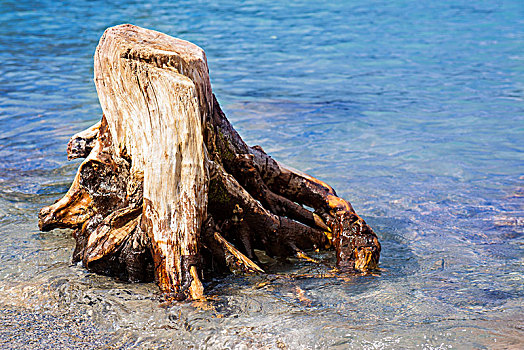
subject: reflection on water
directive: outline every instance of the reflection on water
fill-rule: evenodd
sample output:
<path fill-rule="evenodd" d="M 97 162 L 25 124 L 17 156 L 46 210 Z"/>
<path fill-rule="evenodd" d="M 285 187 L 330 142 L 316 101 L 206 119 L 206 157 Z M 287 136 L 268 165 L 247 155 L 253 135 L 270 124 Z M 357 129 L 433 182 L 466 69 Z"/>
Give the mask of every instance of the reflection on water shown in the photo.
<path fill-rule="evenodd" d="M 333 1 L 328 5 L 312 1 L 288 2 L 180 2 L 152 2 L 35 1 L 31 2 L 2 1 L 0 5 L 0 228 L 0 348 L 228 348 L 428 348 L 518 348 L 524 341 L 523 288 L 524 175 L 523 30 L 523 8 L 519 1 L 441 2 L 431 4 L 391 1 L 386 3 Z M 231 121 L 250 144 L 259 144 L 278 159 L 331 183 L 377 231 L 383 247 L 380 273 L 333 277 L 328 268 L 297 261 L 279 267 L 270 276 L 232 276 L 208 282 L 209 302 L 164 306 L 155 284 L 127 284 L 90 273 L 69 263 L 74 243 L 68 231 L 39 233 L 36 224 L 38 209 L 60 197 L 68 188 L 79 163 L 66 163 L 65 149 L 68 137 L 96 122 L 101 114 L 92 80 L 92 53 L 105 27 L 126 22 L 152 28 L 195 42 L 206 50 L 214 89 Z M 320 258 L 332 262 L 333 253 L 322 253 Z"/>

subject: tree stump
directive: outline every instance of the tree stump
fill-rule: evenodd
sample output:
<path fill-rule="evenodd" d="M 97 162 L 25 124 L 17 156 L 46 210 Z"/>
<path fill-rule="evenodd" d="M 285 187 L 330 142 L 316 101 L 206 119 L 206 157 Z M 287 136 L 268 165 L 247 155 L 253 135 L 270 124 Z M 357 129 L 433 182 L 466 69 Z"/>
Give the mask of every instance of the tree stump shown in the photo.
<path fill-rule="evenodd" d="M 249 273 L 264 273 L 253 250 L 259 249 L 271 256 L 306 256 L 305 250 L 335 247 L 338 269 L 368 270 L 377 268 L 381 247 L 374 232 L 355 212 L 349 202 L 337 196 L 334 190 L 323 182 L 279 163 L 264 152 L 260 146 L 248 147 L 226 118 L 212 92 L 205 53 L 197 45 L 157 32 L 126 24 L 106 29 L 95 52 L 95 82 L 103 113 L 101 121 L 87 130 L 73 136 L 67 146 L 68 159 L 85 158 L 67 194 L 53 205 L 43 208 L 39 215 L 39 229 L 72 228 L 76 244 L 73 261 L 81 261 L 87 269 L 131 281 L 149 281 L 154 279 L 170 300 L 201 299 L 203 271 L 210 274 L 226 271 Z"/>

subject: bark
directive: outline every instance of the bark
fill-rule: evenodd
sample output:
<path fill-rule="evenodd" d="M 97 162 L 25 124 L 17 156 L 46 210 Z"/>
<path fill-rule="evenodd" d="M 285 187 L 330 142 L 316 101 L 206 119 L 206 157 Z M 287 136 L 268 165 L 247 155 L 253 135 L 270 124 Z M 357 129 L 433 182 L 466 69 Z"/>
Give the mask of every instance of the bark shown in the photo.
<path fill-rule="evenodd" d="M 157 32 L 130 25 L 120 25 L 106 30 L 95 52 L 95 83 L 104 114 L 101 121 L 87 130 L 73 136 L 68 145 L 68 159 L 85 157 L 68 193 L 56 203 L 41 210 L 39 217 L 40 230 L 48 230 L 59 227 L 73 228 L 77 244 L 73 257 L 88 269 L 132 281 L 155 280 L 169 299 L 197 299 L 203 297 L 202 276 L 225 271 L 240 273 L 264 273 L 253 250 L 260 249 L 273 257 L 294 255 L 311 260 L 303 251 L 334 246 L 337 254 L 337 266 L 344 269 L 369 270 L 377 267 L 381 247 L 374 232 L 354 211 L 350 203 L 339 197 L 331 187 L 319 180 L 278 163 L 257 146 L 247 146 L 224 115 L 211 89 L 206 58 L 203 50 L 191 43 Z"/>

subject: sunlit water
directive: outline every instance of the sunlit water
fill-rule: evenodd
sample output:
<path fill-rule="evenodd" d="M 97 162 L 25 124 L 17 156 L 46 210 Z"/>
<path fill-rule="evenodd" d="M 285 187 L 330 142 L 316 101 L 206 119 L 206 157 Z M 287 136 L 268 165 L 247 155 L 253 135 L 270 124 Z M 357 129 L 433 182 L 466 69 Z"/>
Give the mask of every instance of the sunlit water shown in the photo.
<path fill-rule="evenodd" d="M 73 1 L 0 1 L 0 348 L 268 348 L 396 349 L 403 348 L 520 348 L 524 341 L 523 285 L 524 177 L 524 4 L 520 1 L 351 1 L 247 2 Z M 379 274 L 321 278 L 330 269 L 297 262 L 282 267 L 271 276 L 233 277 L 217 280 L 206 287 L 213 300 L 203 305 L 162 305 L 155 284 L 128 284 L 90 273 L 69 263 L 74 243 L 68 230 L 42 233 L 37 230 L 37 211 L 66 193 L 79 162 L 67 163 L 65 149 L 69 137 L 99 120 L 101 113 L 92 79 L 93 52 L 105 27 L 128 22 L 195 42 L 206 50 L 213 87 L 230 120 L 249 143 L 261 145 L 277 159 L 329 182 L 346 198 L 377 232 L 383 247 Z M 332 252 L 321 257 L 332 262 Z M 305 272 L 312 278 L 296 277 Z"/>

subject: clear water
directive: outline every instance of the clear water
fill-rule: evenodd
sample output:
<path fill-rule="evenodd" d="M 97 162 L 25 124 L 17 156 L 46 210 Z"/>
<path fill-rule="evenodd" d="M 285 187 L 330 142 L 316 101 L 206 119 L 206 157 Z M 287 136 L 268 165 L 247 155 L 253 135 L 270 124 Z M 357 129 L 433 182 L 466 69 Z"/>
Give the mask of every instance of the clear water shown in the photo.
<path fill-rule="evenodd" d="M 0 347 L 7 348 L 259 348 L 278 349 L 521 348 L 524 342 L 523 281 L 524 183 L 524 3 L 520 1 L 331 1 L 328 5 L 318 1 L 247 1 L 242 4 L 232 1 L 75 1 L 0 1 Z M 207 51 L 213 87 L 230 120 L 249 143 L 262 145 L 274 157 L 331 183 L 377 231 L 383 246 L 380 274 L 322 279 L 326 269 L 300 262 L 283 268 L 283 272 L 313 274 L 313 278 L 274 276 L 232 277 L 215 281 L 207 290 L 215 298 L 209 304 L 162 306 L 155 284 L 127 284 L 86 272 L 82 267 L 69 265 L 74 242 L 67 231 L 40 233 L 37 228 L 37 210 L 63 195 L 68 188 L 79 162 L 67 163 L 65 149 L 68 137 L 98 121 L 101 113 L 92 79 L 93 52 L 104 28 L 126 22 L 154 29 L 197 43 Z"/>

